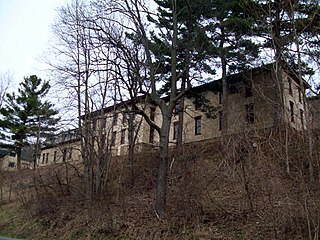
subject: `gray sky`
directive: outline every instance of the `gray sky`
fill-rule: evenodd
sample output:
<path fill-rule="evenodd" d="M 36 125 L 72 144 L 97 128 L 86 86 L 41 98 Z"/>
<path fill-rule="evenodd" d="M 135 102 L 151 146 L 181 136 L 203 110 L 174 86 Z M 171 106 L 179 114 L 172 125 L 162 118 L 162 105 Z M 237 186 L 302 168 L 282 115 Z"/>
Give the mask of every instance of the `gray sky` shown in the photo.
<path fill-rule="evenodd" d="M 46 65 L 41 64 L 41 56 L 48 47 L 48 44 L 51 32 L 50 27 L 54 20 L 55 12 L 56 8 L 64 3 L 66 0 L 0 0 L 0 74 L 8 71 L 13 75 L 14 83 L 16 84 L 22 81 L 24 76 L 36 75 L 47 80 L 45 71 Z"/>

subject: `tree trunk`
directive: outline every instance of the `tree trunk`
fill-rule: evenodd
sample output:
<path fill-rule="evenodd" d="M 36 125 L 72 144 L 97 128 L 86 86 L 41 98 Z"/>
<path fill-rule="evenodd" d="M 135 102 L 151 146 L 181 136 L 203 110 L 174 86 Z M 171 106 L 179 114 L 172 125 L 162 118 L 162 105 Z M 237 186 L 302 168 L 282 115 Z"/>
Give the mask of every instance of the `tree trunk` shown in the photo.
<path fill-rule="evenodd" d="M 16 150 L 17 158 L 17 170 L 20 171 L 21 169 L 21 148 L 19 148 Z"/>
<path fill-rule="evenodd" d="M 157 180 L 156 197 L 156 201 L 155 208 L 157 216 L 161 219 L 164 215 L 166 206 L 166 199 L 167 177 L 167 167 L 168 163 L 169 143 L 169 134 L 170 130 L 171 116 L 167 114 L 163 114 L 162 120 L 163 120 L 161 129 L 160 130 L 160 149 L 159 158 L 158 175 Z"/>
<path fill-rule="evenodd" d="M 133 169 L 134 155 L 134 148 L 135 144 L 134 137 L 134 127 L 135 115 L 132 113 L 129 114 L 128 127 L 128 148 L 128 160 L 130 172 L 130 183 L 132 187 L 134 184 L 134 173 Z"/>

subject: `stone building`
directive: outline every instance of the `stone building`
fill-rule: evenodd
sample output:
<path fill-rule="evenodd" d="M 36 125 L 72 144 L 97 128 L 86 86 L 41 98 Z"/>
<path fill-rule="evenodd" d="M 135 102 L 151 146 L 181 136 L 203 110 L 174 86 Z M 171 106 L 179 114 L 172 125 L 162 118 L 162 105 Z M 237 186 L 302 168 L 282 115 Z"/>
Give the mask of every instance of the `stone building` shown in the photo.
<path fill-rule="evenodd" d="M 240 73 L 228 76 L 228 93 L 227 134 L 231 134 L 264 129 L 275 129 L 280 125 L 287 124 L 298 131 L 306 129 L 308 113 L 305 91 L 309 86 L 305 81 L 301 81 L 292 71 L 284 70 L 276 74 L 271 64 L 262 67 L 256 68 Z M 173 113 L 169 139 L 171 145 L 175 145 L 179 126 L 179 112 L 183 113 L 182 143 L 188 143 L 221 138 L 222 118 L 222 85 L 221 80 L 217 80 L 191 88 L 186 95 L 177 105 Z M 113 155 L 117 156 L 128 154 L 128 136 L 130 128 L 129 120 L 130 101 L 105 108 L 94 112 L 90 115 L 92 139 L 105 139 L 107 147 L 111 148 Z M 38 162 L 39 166 L 45 165 L 54 162 L 61 162 L 72 159 L 77 161 L 81 159 L 79 148 L 79 137 L 43 148 Z M 136 115 L 133 123 L 136 136 L 136 150 L 152 147 L 157 147 L 159 140 L 158 134 L 140 115 Z M 139 100 L 139 105 L 156 125 L 161 125 L 161 116 L 160 109 L 146 102 L 142 95 Z"/>
<path fill-rule="evenodd" d="M 73 129 L 61 133 L 56 136 L 51 142 L 46 144 L 46 146 L 42 147 L 40 154 L 38 154 L 37 159 L 37 167 L 45 166 L 49 164 L 65 162 L 78 162 L 81 160 L 80 143 L 80 137 L 78 133 L 78 129 Z"/>

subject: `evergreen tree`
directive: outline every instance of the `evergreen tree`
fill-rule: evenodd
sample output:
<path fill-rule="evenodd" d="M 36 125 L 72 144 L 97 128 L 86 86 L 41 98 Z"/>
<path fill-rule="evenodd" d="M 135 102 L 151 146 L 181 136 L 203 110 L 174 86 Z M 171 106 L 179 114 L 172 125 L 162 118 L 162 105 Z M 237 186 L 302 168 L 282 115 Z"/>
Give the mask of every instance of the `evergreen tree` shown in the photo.
<path fill-rule="evenodd" d="M 53 104 L 43 99 L 47 94 L 50 88 L 48 81 L 43 81 L 35 75 L 33 75 L 28 78 L 26 78 L 20 84 L 17 96 L 14 92 L 6 95 L 5 106 L 0 109 L 1 116 L 0 124 L 2 140 L 1 145 L 15 150 L 17 154 L 17 168 L 21 170 L 21 152 L 22 148 L 28 146 L 32 138 L 36 139 L 36 151 L 39 149 L 40 139 L 48 137 L 56 130 L 55 126 L 60 119 L 56 116 L 58 112 L 53 109 Z"/>
<path fill-rule="evenodd" d="M 319 44 L 320 22 L 320 0 L 302 0 L 298 1 L 292 0 L 285 1 L 279 0 L 270 0 L 266 1 L 262 0 L 252 0 L 248 9 L 256 15 L 256 23 L 253 30 L 256 36 L 263 40 L 261 48 L 274 51 L 274 60 L 280 65 L 284 63 L 296 70 L 299 69 L 300 74 L 305 75 L 312 75 L 313 71 L 308 64 L 314 55 L 315 49 Z"/>
<path fill-rule="evenodd" d="M 223 100 L 222 107 L 222 133 L 223 137 L 228 128 L 228 89 L 227 76 L 228 72 L 237 72 L 242 71 L 252 66 L 252 64 L 259 56 L 258 46 L 254 42 L 252 38 L 253 34 L 252 29 L 254 22 L 254 15 L 246 10 L 249 3 L 247 0 L 232 0 L 228 1 L 222 0 L 212 0 L 206 2 L 206 11 L 203 12 L 203 17 L 206 21 L 205 27 L 214 46 L 213 57 L 217 59 L 220 63 L 215 67 L 221 67 L 222 73 L 222 96 Z"/>
<path fill-rule="evenodd" d="M 214 74 L 215 72 L 208 64 L 211 54 L 208 54 L 212 48 L 210 48 L 210 40 L 201 24 L 201 19 L 204 9 L 202 0 L 187 1 L 185 0 L 176 0 L 177 22 L 176 62 L 175 67 L 180 90 L 181 91 L 191 88 L 191 80 L 200 80 L 200 73 L 203 72 Z M 173 17 L 172 13 L 174 9 L 171 1 L 165 0 L 156 0 L 155 2 L 158 4 L 157 19 L 149 17 L 149 20 L 157 26 L 161 31 L 151 32 L 151 49 L 156 59 L 157 65 L 156 73 L 159 81 L 162 81 L 163 85 L 159 92 L 161 94 L 167 94 L 171 92 L 172 82 L 172 76 L 171 72 L 172 68 L 171 44 L 169 35 L 173 32 Z M 177 133 L 177 144 L 178 150 L 182 143 L 183 121 L 183 115 L 184 103 L 183 98 L 176 105 L 175 113 L 179 113 L 179 125 Z"/>

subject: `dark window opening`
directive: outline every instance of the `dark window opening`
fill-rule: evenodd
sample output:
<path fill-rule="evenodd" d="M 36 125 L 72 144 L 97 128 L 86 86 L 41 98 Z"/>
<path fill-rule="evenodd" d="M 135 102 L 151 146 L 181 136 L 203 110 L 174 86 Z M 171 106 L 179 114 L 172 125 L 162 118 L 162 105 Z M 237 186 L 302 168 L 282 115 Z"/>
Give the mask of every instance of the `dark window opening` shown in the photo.
<path fill-rule="evenodd" d="M 115 146 L 116 142 L 116 132 L 115 130 L 112 134 L 111 143 L 112 146 Z"/>
<path fill-rule="evenodd" d="M 304 129 L 304 112 L 301 108 L 300 110 L 300 114 L 301 128 Z"/>
<path fill-rule="evenodd" d="M 150 143 L 154 143 L 154 137 L 155 129 L 152 127 L 150 127 L 149 142 Z"/>
<path fill-rule="evenodd" d="M 298 87 L 298 92 L 299 102 L 302 103 L 302 96 L 301 89 L 302 88 Z"/>
<path fill-rule="evenodd" d="M 201 116 L 197 117 L 195 117 L 195 135 L 200 135 L 201 133 Z"/>
<path fill-rule="evenodd" d="M 174 140 L 178 138 L 179 126 L 179 122 L 174 122 L 173 125 L 173 130 L 174 130 L 173 134 L 173 138 Z"/>
<path fill-rule="evenodd" d="M 178 114 L 178 113 L 182 112 L 183 108 L 182 110 L 182 104 L 180 103 L 181 99 L 180 101 L 176 103 L 174 111 L 174 114 Z"/>
<path fill-rule="evenodd" d="M 16 153 L 14 152 L 10 152 L 9 156 L 10 155 L 12 157 L 16 157 Z"/>
<path fill-rule="evenodd" d="M 65 163 L 67 156 L 67 149 L 63 149 L 63 160 Z"/>
<path fill-rule="evenodd" d="M 47 164 L 49 159 L 49 153 L 46 153 L 46 159 L 45 163 Z"/>
<path fill-rule="evenodd" d="M 72 152 L 73 150 L 72 146 L 69 150 L 69 159 L 72 159 Z"/>
<path fill-rule="evenodd" d="M 290 102 L 290 114 L 291 122 L 294 122 L 294 104 L 291 100 Z"/>
<path fill-rule="evenodd" d="M 153 121 L 155 120 L 155 109 L 156 108 L 152 107 L 150 109 L 150 120 Z"/>
<path fill-rule="evenodd" d="M 15 162 L 9 162 L 8 167 L 13 168 L 15 167 Z"/>
<path fill-rule="evenodd" d="M 223 130 L 222 129 L 223 117 L 223 111 L 219 111 L 219 131 Z"/>
<path fill-rule="evenodd" d="M 45 162 L 45 153 L 43 153 L 42 158 L 42 164 L 46 163 Z"/>
<path fill-rule="evenodd" d="M 57 158 L 57 151 L 54 151 L 54 156 L 53 161 L 56 162 Z"/>
<path fill-rule="evenodd" d="M 121 130 L 121 144 L 125 144 L 125 141 L 126 129 L 122 129 L 124 130 Z"/>
<path fill-rule="evenodd" d="M 255 123 L 254 112 L 254 104 L 252 103 L 248 104 L 245 105 L 246 109 L 246 117 L 247 123 L 251 124 Z"/>
<path fill-rule="evenodd" d="M 128 119 L 128 113 L 127 112 L 123 112 L 122 115 L 122 124 L 126 124 Z"/>
<path fill-rule="evenodd" d="M 117 126 L 118 114 L 119 113 L 114 113 L 113 118 L 112 124 L 115 126 L 116 124 Z"/>
<path fill-rule="evenodd" d="M 291 95 L 293 94 L 292 87 L 292 79 L 290 78 L 288 78 L 289 92 L 290 96 Z"/>

